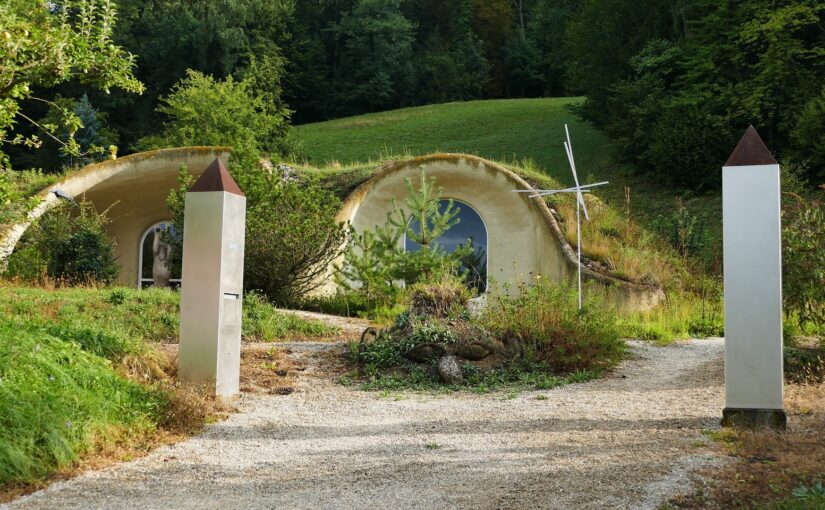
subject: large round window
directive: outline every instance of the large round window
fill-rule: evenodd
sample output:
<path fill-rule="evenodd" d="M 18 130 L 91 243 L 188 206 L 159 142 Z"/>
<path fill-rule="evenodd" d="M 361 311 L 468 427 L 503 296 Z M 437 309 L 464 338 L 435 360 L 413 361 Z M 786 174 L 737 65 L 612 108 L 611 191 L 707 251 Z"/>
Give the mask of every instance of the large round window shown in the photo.
<path fill-rule="evenodd" d="M 453 200 L 453 205 L 458 211 L 457 217 L 458 223 L 435 241 L 449 253 L 454 251 L 460 246 L 469 242 L 473 246 L 472 254 L 462 259 L 461 263 L 460 272 L 464 275 L 469 286 L 476 289 L 480 293 L 486 292 L 487 283 L 487 254 L 488 242 L 486 228 L 483 221 L 478 213 L 466 203 Z M 404 248 L 408 251 L 418 251 L 422 246 L 407 237 Z M 410 225 L 414 232 L 420 232 L 420 223 L 414 219 Z M 447 208 L 450 200 L 440 200 L 440 210 L 442 214 Z"/>

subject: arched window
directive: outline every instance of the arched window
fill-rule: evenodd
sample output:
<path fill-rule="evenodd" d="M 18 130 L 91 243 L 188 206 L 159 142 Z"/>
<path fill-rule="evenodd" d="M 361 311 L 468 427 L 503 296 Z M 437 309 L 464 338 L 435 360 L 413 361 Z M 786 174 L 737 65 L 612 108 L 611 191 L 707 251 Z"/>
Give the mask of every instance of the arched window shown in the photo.
<path fill-rule="evenodd" d="M 478 213 L 466 203 L 453 200 L 454 207 L 459 211 L 456 218 L 460 221 L 435 241 L 449 253 L 454 252 L 459 246 L 470 242 L 473 248 L 472 254 L 464 258 L 459 271 L 466 276 L 468 286 L 477 290 L 479 294 L 486 291 L 487 283 L 487 255 L 488 243 L 486 226 Z M 410 251 L 415 251 L 421 248 L 419 244 L 405 237 L 405 250 Z M 450 200 L 441 200 L 439 206 L 442 213 L 447 209 Z M 420 232 L 420 226 L 417 220 L 413 220 L 411 226 L 414 232 Z"/>
<path fill-rule="evenodd" d="M 155 236 L 160 234 L 160 232 L 168 230 L 173 236 L 176 235 L 174 228 L 170 221 L 165 221 L 154 224 L 144 232 L 141 238 L 139 249 L 138 286 L 142 288 L 150 287 L 154 285 L 154 281 L 153 270 L 155 261 L 154 244 Z M 169 280 L 170 287 L 178 287 L 180 284 L 180 273 L 174 271 L 174 266 L 168 261 L 169 266 L 172 271 L 171 277 Z"/>

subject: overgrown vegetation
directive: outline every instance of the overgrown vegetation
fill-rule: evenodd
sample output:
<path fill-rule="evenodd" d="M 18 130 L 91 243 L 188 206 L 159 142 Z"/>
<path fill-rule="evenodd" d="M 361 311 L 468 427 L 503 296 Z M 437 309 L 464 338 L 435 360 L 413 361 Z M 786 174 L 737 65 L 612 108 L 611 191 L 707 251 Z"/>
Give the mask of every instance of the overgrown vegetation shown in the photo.
<path fill-rule="evenodd" d="M 543 284 L 521 288 L 515 297 L 497 296 L 479 316 L 473 316 L 467 309 L 468 290 L 461 282 L 447 276 L 435 282 L 422 282 L 412 287 L 408 294 L 408 308 L 396 318 L 392 326 L 350 345 L 350 358 L 359 367 L 352 376 L 368 389 L 427 389 L 468 387 L 480 392 L 508 386 L 536 389 L 548 389 L 562 384 L 589 380 L 613 366 L 623 355 L 624 347 L 615 325 L 615 317 L 604 307 L 590 301 L 583 313 L 577 310 L 577 294 L 572 287 Z M 449 364 L 454 364 L 454 374 L 449 372 Z"/>
<path fill-rule="evenodd" d="M 83 201 L 78 204 L 63 202 L 44 215 L 28 229 L 8 261 L 7 276 L 20 278 L 26 281 L 38 283 L 47 279 L 69 285 L 95 283 L 103 285 L 113 283 L 119 272 L 119 266 L 115 263 L 114 243 L 105 229 L 109 221 L 105 211 L 99 213 L 89 201 Z"/>

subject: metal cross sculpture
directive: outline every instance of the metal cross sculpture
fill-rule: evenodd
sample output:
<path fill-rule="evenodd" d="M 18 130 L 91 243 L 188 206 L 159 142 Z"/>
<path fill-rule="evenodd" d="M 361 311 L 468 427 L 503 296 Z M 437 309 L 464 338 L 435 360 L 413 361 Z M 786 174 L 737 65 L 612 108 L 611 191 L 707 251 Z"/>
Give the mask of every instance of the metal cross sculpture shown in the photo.
<path fill-rule="evenodd" d="M 565 124 L 566 141 L 563 143 L 573 176 L 575 187 L 551 190 L 512 190 L 518 193 L 533 193 L 528 197 L 532 198 L 541 197 L 558 193 L 576 193 L 577 247 L 578 277 L 578 302 L 579 310 L 582 310 L 581 257 L 581 228 L 580 211 L 583 212 L 585 219 L 589 221 L 589 217 L 585 202 L 583 198 L 583 193 L 588 193 L 594 187 L 608 184 L 608 181 L 599 182 L 591 184 L 581 185 L 579 183 L 568 126 Z"/>

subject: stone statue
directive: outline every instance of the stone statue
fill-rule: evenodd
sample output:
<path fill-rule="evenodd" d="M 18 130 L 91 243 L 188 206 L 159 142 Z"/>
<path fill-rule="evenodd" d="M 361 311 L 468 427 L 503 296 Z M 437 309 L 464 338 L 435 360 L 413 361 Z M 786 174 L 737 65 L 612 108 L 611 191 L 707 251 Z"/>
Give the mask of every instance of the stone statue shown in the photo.
<path fill-rule="evenodd" d="M 171 270 L 169 264 L 172 246 L 162 238 L 165 230 L 160 227 L 156 227 L 153 242 L 153 266 L 152 270 L 154 286 L 158 288 L 164 288 L 169 287 L 169 282 L 171 275 Z"/>

